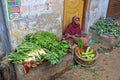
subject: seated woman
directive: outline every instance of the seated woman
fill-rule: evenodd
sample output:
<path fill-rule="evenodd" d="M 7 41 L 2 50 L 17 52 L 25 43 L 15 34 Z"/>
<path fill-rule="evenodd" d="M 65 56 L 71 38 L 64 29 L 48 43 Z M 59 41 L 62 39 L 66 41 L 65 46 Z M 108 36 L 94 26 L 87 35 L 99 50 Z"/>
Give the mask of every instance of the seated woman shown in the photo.
<path fill-rule="evenodd" d="M 64 39 L 68 41 L 71 45 L 72 46 L 74 46 L 74 40 L 78 38 L 82 38 L 80 39 L 83 40 L 85 46 L 86 45 L 88 44 L 88 40 L 86 38 L 82 37 L 82 33 L 80 27 L 80 18 L 76 16 L 75 15 L 72 19 L 72 21 L 67 27 L 63 36 L 61 40 L 65 40 Z"/>

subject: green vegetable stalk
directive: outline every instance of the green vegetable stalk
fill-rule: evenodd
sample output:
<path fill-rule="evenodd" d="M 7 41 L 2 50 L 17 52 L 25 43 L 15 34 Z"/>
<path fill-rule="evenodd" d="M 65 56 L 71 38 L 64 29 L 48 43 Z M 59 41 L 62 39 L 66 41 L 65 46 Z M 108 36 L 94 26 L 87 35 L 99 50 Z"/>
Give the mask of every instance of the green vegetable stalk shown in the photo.
<path fill-rule="evenodd" d="M 70 47 L 70 44 L 66 41 L 59 42 L 58 39 L 58 37 L 52 33 L 48 32 L 40 32 L 42 33 L 36 32 L 38 33 L 31 33 L 25 36 L 24 41 L 16 47 L 16 52 L 11 52 L 11 53 L 8 58 L 8 60 L 16 64 L 18 64 L 22 62 L 27 60 L 42 61 L 46 60 L 50 62 L 52 64 L 56 64 L 65 56 L 67 51 Z"/>
<path fill-rule="evenodd" d="M 82 52 L 82 58 L 91 59 L 95 57 L 95 55 L 93 49 L 89 49 L 91 48 L 89 46 L 85 52 Z"/>

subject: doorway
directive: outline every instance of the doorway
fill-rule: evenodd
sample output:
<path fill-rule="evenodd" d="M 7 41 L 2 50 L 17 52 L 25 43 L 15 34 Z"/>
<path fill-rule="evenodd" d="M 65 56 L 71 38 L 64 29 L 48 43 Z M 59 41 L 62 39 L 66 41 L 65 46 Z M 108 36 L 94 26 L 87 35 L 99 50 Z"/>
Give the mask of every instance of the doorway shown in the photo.
<path fill-rule="evenodd" d="M 120 0 L 110 0 L 109 2 L 107 15 L 109 17 L 114 17 L 120 15 Z"/>
<path fill-rule="evenodd" d="M 87 8 L 88 2 L 88 0 L 64 0 L 64 11 L 63 15 L 64 13 L 63 20 L 63 25 L 62 32 L 64 33 L 65 30 L 68 24 L 72 21 L 72 17 L 75 16 L 81 17 L 80 18 L 81 31 L 82 30 L 84 30 L 85 24 L 85 19 L 86 17 L 85 16 Z"/>

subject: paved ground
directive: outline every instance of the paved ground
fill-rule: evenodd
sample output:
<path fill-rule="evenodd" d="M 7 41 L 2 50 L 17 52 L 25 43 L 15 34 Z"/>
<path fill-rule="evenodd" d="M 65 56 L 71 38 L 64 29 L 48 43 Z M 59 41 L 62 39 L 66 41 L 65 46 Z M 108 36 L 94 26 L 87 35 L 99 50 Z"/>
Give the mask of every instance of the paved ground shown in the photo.
<path fill-rule="evenodd" d="M 72 69 L 69 70 L 64 72 L 61 74 L 56 75 L 50 80 L 120 80 L 120 47 L 118 47 L 114 49 L 108 53 L 104 52 L 99 53 L 99 56 L 96 62 L 95 66 L 88 68 L 77 66 L 78 67 L 74 66 L 71 66 Z M 99 45 L 95 45 L 92 47 L 97 48 L 99 47 Z"/>

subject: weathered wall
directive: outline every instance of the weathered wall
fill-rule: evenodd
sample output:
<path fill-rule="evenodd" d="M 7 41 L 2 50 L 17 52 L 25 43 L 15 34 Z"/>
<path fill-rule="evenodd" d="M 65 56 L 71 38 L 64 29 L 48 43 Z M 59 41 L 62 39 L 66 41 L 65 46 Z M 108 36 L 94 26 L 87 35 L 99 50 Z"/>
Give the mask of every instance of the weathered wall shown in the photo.
<path fill-rule="evenodd" d="M 0 20 L 0 58 L 4 52 L 3 47 L 4 47 L 2 42 L 3 40 L 3 17 L 1 17 Z M 1 1 L 0 2 L 0 16 L 3 16 L 2 10 Z"/>
<path fill-rule="evenodd" d="M 0 27 L 0 58 L 5 51 L 3 47 L 2 40 L 2 35 L 1 24 Z"/>
<path fill-rule="evenodd" d="M 3 0 L 0 0 L 0 56 L 1 58 L 2 54 L 9 53 L 10 51 L 10 44 L 8 36 L 8 29 L 6 25 L 6 22 L 5 19 L 6 21 L 5 16 L 6 11 L 5 8 L 7 7 L 3 7 L 6 5 L 3 3 Z"/>
<path fill-rule="evenodd" d="M 62 25 L 63 9 L 63 0 L 34 0 L 30 1 L 32 0 L 19 0 L 21 1 L 20 6 L 20 12 L 19 17 L 15 17 L 14 19 L 14 17 L 9 20 L 9 16 L 7 16 L 9 21 L 7 22 L 11 25 L 7 25 L 9 26 L 10 39 L 11 41 L 12 49 L 13 49 L 22 41 L 25 35 L 29 33 L 33 33 L 37 31 L 48 31 L 53 33 L 57 35 L 58 37 L 62 35 Z"/>
<path fill-rule="evenodd" d="M 32 0 L 18 0 L 16 1 L 21 1 L 20 5 L 20 13 L 18 17 L 14 17 L 9 20 L 9 16 L 7 16 L 7 7 L 5 3 L 8 3 L 5 1 L 10 1 L 8 0 L 2 0 L 3 4 L 4 4 L 4 8 L 6 20 L 6 24 L 9 31 L 9 35 L 12 48 L 13 49 L 22 41 L 25 35 L 29 33 L 33 33 L 37 31 L 47 31 L 55 33 L 57 36 L 61 36 L 62 34 L 62 28 L 63 10 L 64 10 L 63 7 L 64 0 Z M 85 31 L 88 31 L 90 26 L 94 23 L 97 22 L 95 21 L 101 17 L 106 17 L 107 7 L 108 9 L 108 4 L 109 0 L 88 0 L 89 2 L 88 9 L 86 15 L 86 20 Z M 46 4 L 45 5 L 41 4 L 43 3 L 46 2 Z M 38 6 L 39 4 L 39 8 Z"/>
<path fill-rule="evenodd" d="M 86 16 L 87 20 L 86 18 L 86 26 L 88 32 L 89 27 L 94 24 L 97 20 L 98 19 L 101 17 L 106 17 L 107 10 L 108 6 L 109 0 L 91 0 L 90 2 L 89 0 L 88 11 L 88 12 Z"/>

